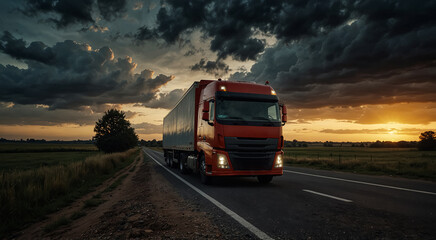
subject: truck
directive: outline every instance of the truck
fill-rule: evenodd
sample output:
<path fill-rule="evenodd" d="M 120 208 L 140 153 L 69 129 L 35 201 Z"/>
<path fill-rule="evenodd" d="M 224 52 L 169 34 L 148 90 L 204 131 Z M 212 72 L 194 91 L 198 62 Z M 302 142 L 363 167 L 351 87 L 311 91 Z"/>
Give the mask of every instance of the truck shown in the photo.
<path fill-rule="evenodd" d="M 219 80 L 203 80 L 194 82 L 174 107 L 163 119 L 163 147 L 165 161 L 168 167 L 178 167 L 182 174 L 190 172 L 199 173 L 202 183 L 209 184 L 213 178 L 221 176 L 247 176 L 256 177 L 260 183 L 270 183 L 274 176 L 283 176 L 283 154 L 284 139 L 282 129 L 287 120 L 287 113 L 286 106 L 279 104 L 279 100 L 275 90 L 268 83 L 262 84 Z"/>

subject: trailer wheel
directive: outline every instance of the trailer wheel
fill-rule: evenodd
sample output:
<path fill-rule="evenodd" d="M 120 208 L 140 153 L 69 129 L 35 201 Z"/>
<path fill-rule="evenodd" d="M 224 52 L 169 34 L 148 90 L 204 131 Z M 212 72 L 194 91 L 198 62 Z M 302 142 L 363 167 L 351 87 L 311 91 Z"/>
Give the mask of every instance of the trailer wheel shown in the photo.
<path fill-rule="evenodd" d="M 259 175 L 261 176 L 257 176 L 258 180 L 261 184 L 267 184 L 271 182 L 273 178 L 273 176 L 267 175 Z"/>
<path fill-rule="evenodd" d="M 173 156 L 171 154 L 168 158 L 168 163 L 167 164 L 169 168 L 173 168 L 174 166 Z"/>
<path fill-rule="evenodd" d="M 181 157 L 179 160 L 179 169 L 180 173 L 185 174 L 187 173 L 187 169 L 184 163 L 183 164 L 183 160 Z"/>
<path fill-rule="evenodd" d="M 205 159 L 204 155 L 201 155 L 199 168 L 200 172 L 201 182 L 206 185 L 209 185 L 211 183 L 212 177 L 206 175 L 206 166 Z"/>
<path fill-rule="evenodd" d="M 169 158 L 168 156 L 165 156 L 165 162 L 168 167 L 170 167 L 170 163 Z"/>

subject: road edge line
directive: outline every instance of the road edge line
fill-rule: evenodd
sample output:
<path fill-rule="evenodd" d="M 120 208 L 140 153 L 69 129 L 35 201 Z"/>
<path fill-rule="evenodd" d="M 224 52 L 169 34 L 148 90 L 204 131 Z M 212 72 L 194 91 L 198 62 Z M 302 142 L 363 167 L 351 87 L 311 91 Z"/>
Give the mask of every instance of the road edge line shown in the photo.
<path fill-rule="evenodd" d="M 202 196 L 208 200 L 227 214 L 239 223 L 244 227 L 246 228 L 256 236 L 261 239 L 265 239 L 272 240 L 274 239 L 272 238 L 262 231 L 234 212 L 213 198 L 188 182 L 187 181 L 171 171 L 165 167 L 157 160 L 143 149 L 142 149 L 145 154 L 146 154 L 160 166 L 164 169 L 170 173 L 175 177 L 187 185 Z"/>
<path fill-rule="evenodd" d="M 406 191 L 419 193 L 431 195 L 436 195 L 436 193 L 435 192 L 431 192 L 419 190 L 412 189 L 399 187 L 392 186 L 380 184 L 366 182 L 353 180 L 339 178 L 326 176 L 314 174 L 300 172 L 289 170 L 283 170 L 284 172 L 288 172 L 297 174 L 310 176 L 328 179 L 342 181 L 347 182 L 360 184 L 374 186 L 392 189 Z"/>

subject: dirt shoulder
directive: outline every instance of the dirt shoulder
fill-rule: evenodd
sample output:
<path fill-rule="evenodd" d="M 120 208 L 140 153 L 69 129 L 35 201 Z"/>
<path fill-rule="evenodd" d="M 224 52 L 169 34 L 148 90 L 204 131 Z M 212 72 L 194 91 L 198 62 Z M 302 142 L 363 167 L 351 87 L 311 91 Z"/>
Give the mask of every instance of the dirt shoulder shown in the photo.
<path fill-rule="evenodd" d="M 124 239 L 131 238 L 164 239 L 218 239 L 223 238 L 222 234 L 207 216 L 205 212 L 198 211 L 185 202 L 175 191 L 168 181 L 154 170 L 150 162 L 144 162 L 141 152 L 141 158 L 134 162 L 132 166 L 117 175 L 124 178 L 121 184 L 112 191 L 103 193 L 105 189 L 113 183 L 116 179 L 106 183 L 94 192 L 86 196 L 69 207 L 54 214 L 45 221 L 30 227 L 18 238 L 23 239 L 48 238 L 53 239 Z M 81 209 L 85 215 L 54 231 L 48 233 L 44 231 L 44 227 L 57 219 L 75 212 Z M 100 205 L 92 208 L 82 208 L 86 199 L 99 194 Z"/>

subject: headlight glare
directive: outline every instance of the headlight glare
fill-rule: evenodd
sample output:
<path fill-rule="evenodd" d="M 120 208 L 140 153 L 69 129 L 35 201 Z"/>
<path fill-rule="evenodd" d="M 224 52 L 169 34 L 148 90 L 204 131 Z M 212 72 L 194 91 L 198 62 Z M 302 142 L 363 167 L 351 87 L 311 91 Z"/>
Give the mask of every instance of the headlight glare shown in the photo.
<path fill-rule="evenodd" d="M 218 153 L 217 156 L 217 167 L 220 168 L 229 168 L 229 166 L 227 158 L 225 154 Z"/>
<path fill-rule="evenodd" d="M 279 168 L 283 167 L 283 156 L 282 154 L 278 154 L 276 157 L 275 166 L 275 168 Z"/>

